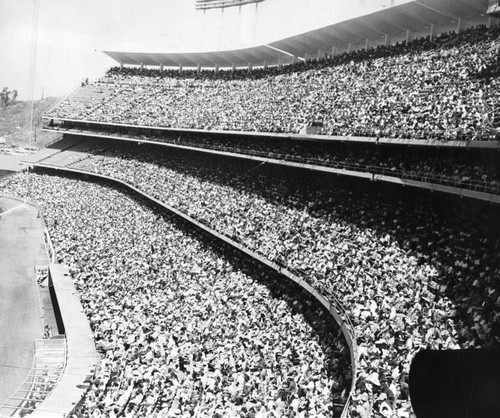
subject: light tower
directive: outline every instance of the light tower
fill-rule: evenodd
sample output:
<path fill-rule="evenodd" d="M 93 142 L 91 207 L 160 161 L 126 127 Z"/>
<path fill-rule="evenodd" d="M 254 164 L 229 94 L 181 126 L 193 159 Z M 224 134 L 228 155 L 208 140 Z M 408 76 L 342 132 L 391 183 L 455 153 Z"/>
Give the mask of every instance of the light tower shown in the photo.
<path fill-rule="evenodd" d="M 38 31 L 39 9 L 39 0 L 34 0 L 33 3 L 34 8 L 33 10 L 32 33 L 31 33 L 30 66 L 30 79 L 31 101 L 30 124 L 30 136 L 29 141 L 31 144 L 31 141 L 36 142 L 36 131 L 34 125 L 34 95 L 35 85 L 36 65 L 37 45 Z"/>

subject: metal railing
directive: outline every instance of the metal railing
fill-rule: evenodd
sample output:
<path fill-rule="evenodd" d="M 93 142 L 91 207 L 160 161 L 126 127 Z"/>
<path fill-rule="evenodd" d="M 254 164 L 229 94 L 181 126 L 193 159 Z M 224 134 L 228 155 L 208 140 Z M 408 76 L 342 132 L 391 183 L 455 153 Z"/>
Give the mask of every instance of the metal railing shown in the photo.
<path fill-rule="evenodd" d="M 421 172 L 388 167 L 341 161 L 327 161 L 317 158 L 305 157 L 274 152 L 270 152 L 215 145 L 189 142 L 187 141 L 181 143 L 188 145 L 206 149 L 214 149 L 226 152 L 231 152 L 250 155 L 267 158 L 272 158 L 287 161 L 320 166 L 355 171 L 360 171 L 376 175 L 383 175 L 424 182 L 430 182 L 443 185 L 494 194 L 500 194 L 500 182 L 496 183 L 470 179 L 465 176 L 459 178 L 442 173 Z"/>
<path fill-rule="evenodd" d="M 18 388 L 4 403 L 0 405 L 0 416 L 25 416 L 37 410 L 39 405 L 50 395 L 62 376 L 66 362 L 67 350 L 65 339 L 45 339 L 43 340 L 35 340 L 33 348 L 33 366 L 29 369 L 28 374 L 25 380 Z M 37 348 L 41 345 L 50 352 L 45 354 L 50 359 L 46 365 Z M 57 344 L 56 353 L 62 350 L 62 356 L 52 356 L 50 344 Z"/>
<path fill-rule="evenodd" d="M 225 136 L 251 137 L 291 139 L 309 139 L 330 142 L 356 142 L 424 146 L 462 148 L 489 148 L 500 149 L 500 140 L 488 137 L 474 140 L 465 138 L 461 139 L 445 139 L 437 135 L 417 136 L 406 135 L 386 136 L 376 136 L 371 132 L 359 132 L 351 134 L 339 133 L 322 134 L 316 135 L 308 134 L 261 131 L 223 130 L 213 129 L 181 128 L 158 126 L 135 125 L 131 124 L 107 121 L 76 119 L 44 115 L 42 119 L 46 120 L 45 130 L 65 132 L 71 133 L 71 128 L 75 132 L 92 132 L 99 133 L 98 128 L 112 128 L 114 131 L 105 131 L 109 134 L 123 135 L 123 131 L 119 133 L 115 131 L 126 129 L 165 132 L 209 134 L 219 134 Z M 51 126 L 48 121 L 58 121 Z M 62 126 L 61 123 L 74 126 Z M 93 131 L 89 126 L 96 127 Z"/>
<path fill-rule="evenodd" d="M 193 225 L 255 259 L 296 283 L 309 293 L 327 309 L 341 328 L 350 351 L 352 379 L 350 391 L 340 418 L 346 418 L 349 414 L 349 408 L 355 387 L 358 365 L 358 350 L 355 329 L 349 315 L 338 299 L 331 290 L 326 294 L 321 293 L 324 289 L 306 273 L 303 277 L 300 270 L 292 270 L 279 261 L 271 261 L 266 257 L 248 248 L 240 239 L 215 230 L 211 226 L 206 220 L 193 218 L 191 214 L 187 214 L 150 195 L 143 191 L 135 184 L 106 175 L 83 170 L 51 165 L 42 163 L 33 165 L 36 167 L 70 173 L 77 173 L 83 175 L 106 180 L 116 185 L 120 185 L 154 203 Z"/>
<path fill-rule="evenodd" d="M 44 231 L 44 242 L 47 253 L 50 263 L 55 263 L 56 258 L 56 254 L 47 228 L 45 228 Z"/>

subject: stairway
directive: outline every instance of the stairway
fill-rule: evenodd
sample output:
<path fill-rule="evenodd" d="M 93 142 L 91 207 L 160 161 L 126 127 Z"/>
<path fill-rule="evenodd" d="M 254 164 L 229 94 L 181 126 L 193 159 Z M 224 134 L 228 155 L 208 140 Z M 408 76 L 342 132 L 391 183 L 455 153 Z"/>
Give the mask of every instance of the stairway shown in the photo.
<path fill-rule="evenodd" d="M 30 164 L 43 162 L 45 160 L 65 150 L 74 146 L 83 140 L 79 137 L 73 136 L 68 136 L 53 144 L 47 148 L 42 148 L 36 153 L 25 156 L 22 161 L 24 163 Z"/>
<path fill-rule="evenodd" d="M 49 339 L 35 340 L 34 349 L 34 366 L 30 371 L 25 381 L 21 386 L 4 404 L 0 405 L 0 417 L 21 416 L 27 415 L 34 411 L 37 407 L 52 391 L 60 379 L 66 364 L 66 340 L 64 336 L 56 336 Z"/>

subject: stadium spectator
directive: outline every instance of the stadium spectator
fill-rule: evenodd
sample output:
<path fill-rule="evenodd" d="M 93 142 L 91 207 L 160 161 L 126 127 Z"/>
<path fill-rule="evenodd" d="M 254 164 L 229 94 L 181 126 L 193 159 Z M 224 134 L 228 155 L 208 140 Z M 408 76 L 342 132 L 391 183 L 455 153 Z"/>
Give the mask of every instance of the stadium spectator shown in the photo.
<path fill-rule="evenodd" d="M 410 359 L 422 347 L 441 349 L 498 346 L 500 342 L 500 295 L 496 281 L 500 271 L 498 209 L 483 207 L 458 217 L 454 206 L 467 207 L 442 198 L 439 206 L 432 198 L 377 195 L 378 191 L 346 182 L 344 186 L 310 176 L 283 175 L 278 169 L 263 170 L 258 164 L 173 151 L 155 153 L 124 148 L 93 150 L 87 158 L 71 162 L 72 167 L 124 180 L 294 272 L 329 298 L 341 301 L 355 327 L 359 345 L 359 368 L 351 411 L 354 417 L 411 417 L 408 395 L 408 371 Z M 490 43 L 498 38 L 500 27 L 478 27 L 457 34 L 444 34 L 432 41 L 420 38 L 407 45 L 400 44 L 277 69 L 202 74 L 112 69 L 102 81 L 87 85 L 52 112 L 51 116 L 150 126 L 273 132 L 297 132 L 305 125 L 321 126 L 323 134 L 450 140 L 499 140 L 499 120 L 495 113 L 500 104 L 497 51 Z M 150 327 L 135 324 L 134 342 L 127 339 L 129 325 L 101 319 L 100 307 L 108 318 L 113 317 L 104 301 L 121 293 L 130 282 L 123 282 L 122 273 L 138 282 L 138 291 L 148 303 L 155 302 L 148 280 L 164 267 L 133 253 L 136 264 L 128 267 L 120 252 L 110 254 L 116 263 L 110 268 L 95 255 L 109 252 L 103 244 L 82 261 L 76 261 L 78 235 L 83 234 L 87 243 L 99 238 L 72 221 L 61 243 L 65 261 L 86 273 L 75 277 L 84 292 L 99 300 L 94 306 L 88 297 L 101 351 L 106 354 L 102 373 L 90 390 L 84 413 L 133 416 L 155 413 L 165 417 L 185 412 L 202 415 L 283 414 L 282 402 L 290 415 L 308 414 L 301 403 L 304 391 L 294 379 L 273 376 L 283 384 L 269 411 L 261 409 L 266 405 L 260 397 L 255 407 L 255 381 L 246 391 L 242 382 L 244 405 L 235 399 L 230 389 L 225 393 L 212 380 L 202 379 L 198 398 L 192 402 L 193 389 L 177 392 L 139 360 L 146 355 L 153 364 L 158 354 L 149 342 Z M 456 165 L 457 160 L 426 159 L 408 163 L 392 157 L 382 161 L 382 168 L 400 172 L 436 174 L 436 169 L 460 183 L 479 178 L 498 188 L 497 171 L 486 171 L 472 164 Z M 169 229 L 155 228 L 144 215 L 119 231 L 143 254 L 156 254 L 156 240 L 143 242 L 142 231 L 156 231 L 158 237 L 179 237 Z M 108 216 L 114 213 L 129 221 L 136 208 L 118 199 L 115 204 L 98 207 Z M 173 253 L 172 260 L 184 267 L 193 250 L 181 240 L 181 248 L 161 247 Z M 340 372 L 346 363 L 338 362 L 331 387 L 345 388 L 348 378 Z M 218 281 L 203 282 L 196 273 L 194 288 L 210 295 Z M 115 224 L 92 213 L 91 222 L 117 235 Z M 341 163 L 366 164 L 373 157 L 344 154 Z M 119 306 L 134 318 L 135 293 Z M 231 274 L 207 257 L 216 277 Z M 85 269 L 89 263 L 105 270 L 95 279 Z M 159 369 L 158 373 L 182 384 L 178 374 Z M 314 154 L 335 166 L 336 156 Z M 52 214 L 64 217 L 62 200 Z M 241 408 L 237 411 L 222 409 L 231 403 Z M 283 369 L 277 358 L 272 371 Z M 176 351 L 177 340 L 166 346 Z M 236 285 L 237 298 L 245 293 Z M 47 185 L 47 197 L 55 192 Z M 191 284 L 191 278 L 182 277 L 183 282 Z M 344 389 L 336 399 L 345 399 Z M 111 285 L 99 289 L 101 281 Z M 247 276 L 237 275 L 238 283 Z"/>
<path fill-rule="evenodd" d="M 375 147 L 369 144 L 361 144 L 332 141 L 323 143 L 273 138 L 272 140 L 247 137 L 212 135 L 200 133 L 191 133 L 153 132 L 148 135 L 142 134 L 133 129 L 116 132 L 111 127 L 107 129 L 93 127 L 85 131 L 121 138 L 130 138 L 212 150 L 308 164 L 368 173 L 375 175 L 382 175 L 438 184 L 496 194 L 500 193 L 500 167 L 495 158 L 486 158 L 481 151 L 461 148 L 453 149 L 445 149 L 437 147 L 427 147 L 422 149 L 396 146 Z M 113 147 L 116 142 L 107 141 L 96 144 L 87 138 L 88 147 L 84 143 L 71 148 L 77 151 L 88 149 L 92 152 L 100 152 L 106 147 Z M 81 132 L 78 127 L 71 127 L 66 124 L 63 131 Z"/>
<path fill-rule="evenodd" d="M 157 212 L 116 190 L 71 179 L 31 174 L 28 180 L 22 174 L 2 180 L 2 190 L 20 195 L 29 192 L 42 208 L 59 260 L 69 266 L 94 334 L 102 362 L 90 385 L 81 409 L 72 415 L 79 417 L 170 417 L 309 416 L 328 417 L 345 402 L 350 382 L 349 356 L 340 330 L 329 314 L 297 286 L 223 249 L 216 249 L 206 241 L 175 225 Z"/>
<path fill-rule="evenodd" d="M 77 161 L 72 167 L 107 175 L 129 183 L 300 275 L 310 284 L 329 298 L 340 300 L 354 324 L 359 345 L 360 366 L 352 408 L 354 416 L 411 416 L 408 395 L 408 372 L 411 359 L 420 348 L 460 348 L 498 346 L 500 342 L 500 296 L 494 279 L 500 273 L 498 209 L 485 207 L 461 218 L 455 214 L 455 203 L 435 203 L 413 191 L 407 200 L 398 195 L 380 196 L 369 192 L 368 188 L 348 183 L 345 187 L 325 181 L 324 185 L 311 173 L 306 177 L 278 169 L 265 172 L 256 163 L 170 150 L 164 153 L 145 148 L 123 146 Z"/>
<path fill-rule="evenodd" d="M 381 46 L 367 51 L 363 50 L 324 59 L 277 68 L 257 69 L 250 73 L 246 71 L 196 72 L 185 71 L 180 74 L 176 71 L 140 70 L 135 68 L 111 69 L 103 79 L 82 88 L 50 113 L 52 117 L 138 125 L 198 129 L 297 133 L 304 126 L 313 125 L 321 128 L 321 133 L 333 135 L 452 140 L 496 140 L 500 138 L 499 123 L 496 113 L 500 103 L 498 84 L 498 50 L 491 45 L 500 33 L 500 24 L 489 28 L 482 26 L 465 30 L 461 34 L 445 33 L 431 41 L 427 38 L 416 39 L 407 45 L 400 43 L 389 47 Z"/>

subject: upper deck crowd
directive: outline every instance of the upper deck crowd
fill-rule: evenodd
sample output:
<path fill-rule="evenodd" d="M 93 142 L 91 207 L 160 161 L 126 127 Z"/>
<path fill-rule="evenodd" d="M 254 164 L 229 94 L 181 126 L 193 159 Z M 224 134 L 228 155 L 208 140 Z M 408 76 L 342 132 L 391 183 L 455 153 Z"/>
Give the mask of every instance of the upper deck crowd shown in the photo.
<path fill-rule="evenodd" d="M 500 25 L 488 27 L 482 26 L 467 29 L 460 33 L 445 33 L 433 39 L 421 38 L 405 43 L 362 50 L 286 66 L 252 70 L 185 72 L 130 68 L 112 68 L 101 80 L 81 87 L 46 116 L 114 123 L 196 129 L 298 133 L 305 126 L 316 126 L 320 133 L 332 135 L 454 140 L 496 140 L 500 138 L 498 111 L 500 99 L 498 40 L 500 32 Z"/>

